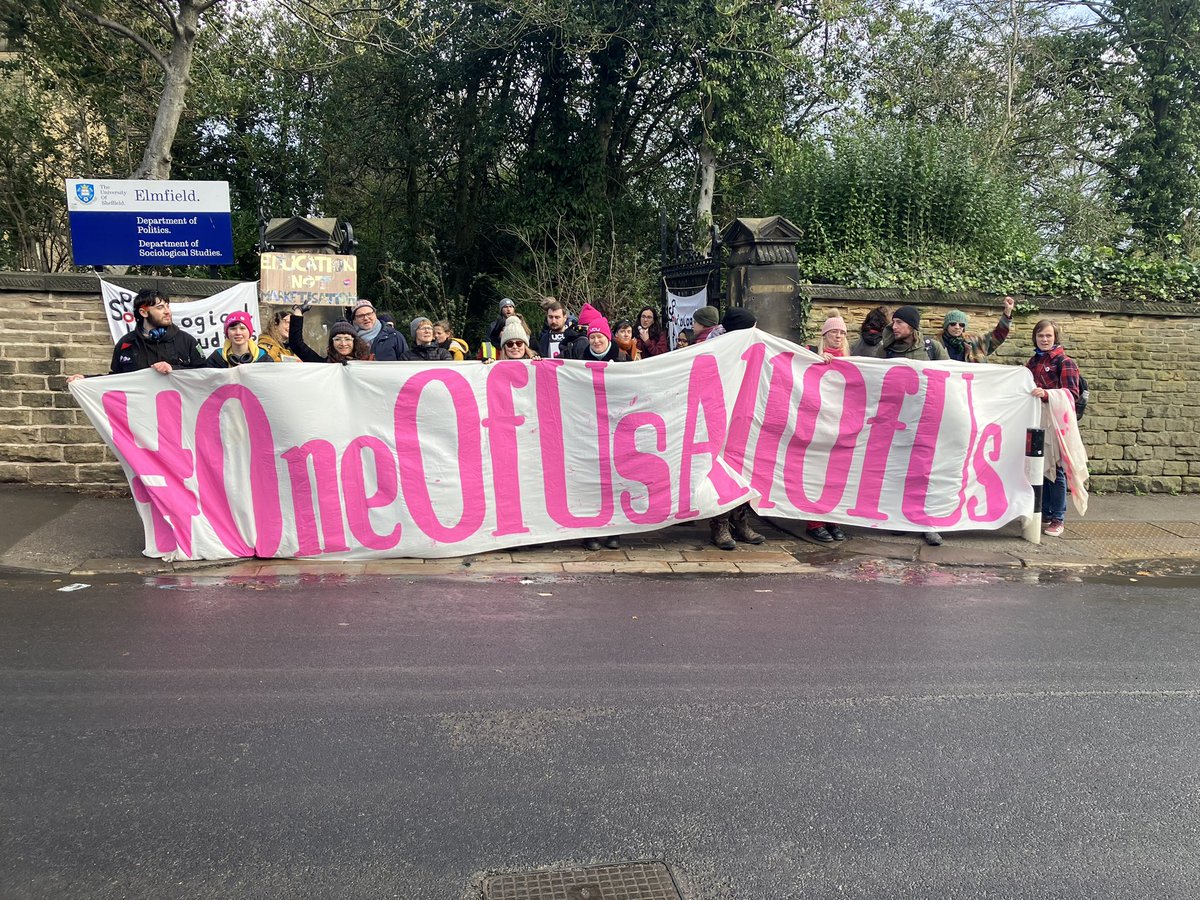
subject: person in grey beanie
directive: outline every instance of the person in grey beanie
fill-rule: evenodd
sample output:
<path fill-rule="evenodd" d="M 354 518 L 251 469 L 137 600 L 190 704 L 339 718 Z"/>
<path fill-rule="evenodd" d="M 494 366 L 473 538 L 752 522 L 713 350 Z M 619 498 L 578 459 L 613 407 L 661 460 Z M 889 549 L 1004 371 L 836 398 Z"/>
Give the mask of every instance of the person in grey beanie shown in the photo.
<path fill-rule="evenodd" d="M 453 361 L 453 357 L 449 352 L 438 345 L 434 338 L 433 322 L 428 318 L 421 315 L 411 320 L 410 329 L 413 343 L 401 358 L 405 361 Z"/>
<path fill-rule="evenodd" d="M 370 349 L 374 359 L 381 361 L 395 361 L 403 358 L 408 349 L 408 344 L 401 334 L 393 327 L 384 323 L 379 317 L 373 304 L 370 300 L 360 297 L 355 301 L 347 318 L 354 330 L 357 337 L 365 342 Z"/>
<path fill-rule="evenodd" d="M 510 316 L 518 316 L 527 334 L 532 333 L 526 321 L 516 310 L 515 301 L 505 296 L 499 303 L 499 316 L 490 327 L 487 334 L 487 339 L 499 354 L 502 348 L 501 334 Z"/>

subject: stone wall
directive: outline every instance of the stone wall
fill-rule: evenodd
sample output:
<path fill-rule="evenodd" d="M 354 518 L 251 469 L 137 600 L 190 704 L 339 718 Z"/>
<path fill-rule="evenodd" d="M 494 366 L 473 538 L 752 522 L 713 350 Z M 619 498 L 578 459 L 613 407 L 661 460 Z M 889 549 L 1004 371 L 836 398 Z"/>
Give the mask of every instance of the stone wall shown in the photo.
<path fill-rule="evenodd" d="M 101 304 L 97 277 L 89 275 L 62 274 L 0 273 L 0 482 L 63 485 L 98 493 L 129 493 L 123 471 L 65 387 L 66 376 L 73 373 L 90 374 L 108 372 L 113 344 Z M 133 290 L 156 286 L 179 300 L 194 299 L 222 291 L 236 282 L 145 278 L 105 278 Z"/>
<path fill-rule="evenodd" d="M 1017 314 L 1012 336 L 993 358 L 996 363 L 1022 365 L 1032 353 L 1031 327 L 1038 318 L 1055 318 L 1064 330 L 1064 343 L 1090 382 L 1092 399 L 1082 425 L 1096 491 L 1200 492 L 1200 315 L 1190 307 L 1044 300 L 1039 313 Z M 94 276 L 0 273 L 0 482 L 70 485 L 84 491 L 126 492 L 123 473 L 65 387 L 65 376 L 74 372 L 98 373 L 107 371 L 113 347 Z M 943 314 L 950 308 L 962 308 L 971 318 L 971 332 L 994 326 L 1000 298 L 919 292 L 899 301 L 894 293 L 826 287 L 807 287 L 813 308 L 810 327 L 836 311 L 845 317 L 853 336 L 868 309 L 883 304 L 893 308 L 904 301 L 922 308 L 927 333 L 938 335 Z M 231 286 L 234 282 L 143 278 L 109 278 L 133 290 L 154 286 L 181 300 L 207 296 Z"/>
<path fill-rule="evenodd" d="M 997 364 L 1023 365 L 1033 353 L 1032 327 L 1044 317 L 1058 321 L 1067 353 L 1076 360 L 1089 383 L 1090 401 L 1080 427 L 1089 455 L 1092 490 L 1126 492 L 1200 492 L 1200 308 L 1181 305 L 1040 299 L 1038 312 L 1016 314 L 1010 339 L 990 358 Z M 972 294 L 950 295 L 937 292 L 913 292 L 900 299 L 895 292 L 857 290 L 813 285 L 801 289 L 811 298 L 810 333 L 818 330 L 823 319 L 836 312 L 846 319 L 852 342 L 867 311 L 882 304 L 891 309 L 907 303 L 921 308 L 926 336 L 939 337 L 944 313 L 957 307 L 969 315 L 969 333 L 993 329 L 1001 311 L 1001 297 Z"/>

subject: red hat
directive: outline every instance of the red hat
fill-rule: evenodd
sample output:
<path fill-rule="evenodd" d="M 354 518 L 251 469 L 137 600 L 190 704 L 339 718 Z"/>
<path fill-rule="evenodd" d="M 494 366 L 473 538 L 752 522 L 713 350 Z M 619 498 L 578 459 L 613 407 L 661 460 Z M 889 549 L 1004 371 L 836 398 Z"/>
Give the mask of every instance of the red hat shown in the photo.
<path fill-rule="evenodd" d="M 227 337 L 229 329 L 234 325 L 239 324 L 246 326 L 252 338 L 255 332 L 252 316 L 248 312 L 242 311 L 236 311 L 228 315 L 224 321 L 223 330 Z"/>
<path fill-rule="evenodd" d="M 589 303 L 585 302 L 580 311 L 578 318 L 580 324 L 586 328 L 589 324 L 599 318 L 604 318 L 599 310 L 594 307 Z"/>

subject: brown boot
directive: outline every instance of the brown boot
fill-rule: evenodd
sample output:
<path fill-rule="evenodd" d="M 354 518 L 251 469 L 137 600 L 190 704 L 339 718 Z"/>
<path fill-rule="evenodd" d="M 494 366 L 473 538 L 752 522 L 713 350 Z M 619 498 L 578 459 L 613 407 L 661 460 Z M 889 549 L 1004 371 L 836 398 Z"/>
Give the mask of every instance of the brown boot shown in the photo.
<path fill-rule="evenodd" d="M 730 523 L 729 514 L 725 514 L 710 519 L 711 539 L 712 543 L 720 549 L 728 551 L 736 549 L 736 543 L 730 531 Z"/>
<path fill-rule="evenodd" d="M 749 522 L 749 515 L 750 509 L 748 505 L 744 504 L 730 512 L 730 528 L 732 537 L 737 541 L 752 544 L 760 544 L 766 541 L 764 536 L 754 531 Z"/>

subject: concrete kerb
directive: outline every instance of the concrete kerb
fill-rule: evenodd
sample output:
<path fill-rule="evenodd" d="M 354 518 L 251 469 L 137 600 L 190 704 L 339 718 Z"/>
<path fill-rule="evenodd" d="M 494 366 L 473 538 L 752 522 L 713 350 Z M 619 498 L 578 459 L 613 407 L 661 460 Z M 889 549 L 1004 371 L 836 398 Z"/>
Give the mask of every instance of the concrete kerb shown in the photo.
<path fill-rule="evenodd" d="M 137 555 L 144 539 L 142 523 L 129 499 L 85 497 L 64 489 L 0 485 L 0 565 L 24 572 L 76 576 L 112 575 L 246 577 L 297 575 L 503 578 L 605 575 L 671 575 L 806 574 L 834 568 L 844 571 L 873 561 L 892 560 L 900 564 L 991 569 L 1073 570 L 1136 565 L 1141 561 L 1200 562 L 1200 495 L 1139 497 L 1128 495 L 1095 496 L 1087 518 L 1068 517 L 1066 534 L 1035 546 L 1021 539 L 1019 522 L 996 531 L 946 533 L 943 547 L 925 547 L 917 534 L 895 535 L 885 530 L 847 526 L 848 542 L 822 546 L 803 539 L 803 522 L 765 519 L 761 525 L 769 540 L 760 545 L 743 545 L 728 553 L 710 546 L 705 522 L 691 522 L 623 538 L 621 550 L 586 551 L 575 541 L 512 548 L 451 559 L 403 559 L 358 561 L 249 559 L 169 563 Z"/>

